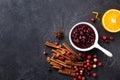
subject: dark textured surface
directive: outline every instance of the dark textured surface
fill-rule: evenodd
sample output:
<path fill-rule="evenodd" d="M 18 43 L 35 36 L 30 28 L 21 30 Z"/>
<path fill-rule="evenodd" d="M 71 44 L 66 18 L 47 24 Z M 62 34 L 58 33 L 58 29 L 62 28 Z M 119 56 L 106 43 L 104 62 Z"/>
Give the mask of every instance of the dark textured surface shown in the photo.
<path fill-rule="evenodd" d="M 54 42 L 58 41 L 54 38 L 54 32 L 59 29 L 63 31 L 65 33 L 65 37 L 63 41 L 65 41 L 69 43 L 70 44 L 68 40 L 68 34 L 71 27 L 78 22 L 85 21 L 90 22 L 90 18 L 96 16 L 90 13 L 93 11 L 99 11 L 101 17 L 105 11 L 111 8 L 113 8 L 120 9 L 120 0 L 0 0 L 0 80 L 72 80 L 72 77 L 64 75 L 59 74 L 58 75 L 56 70 L 53 70 L 52 74 L 47 71 L 50 66 L 46 61 L 46 57 L 42 54 L 43 50 L 46 49 L 50 51 L 50 49 L 44 46 L 44 42 L 47 40 Z M 120 44 L 120 33 L 113 34 L 109 33 L 102 28 L 101 22 L 96 22 L 98 23 L 92 24 L 97 28 L 100 37 L 103 35 L 108 35 L 108 36 L 112 35 L 115 37 L 115 41 L 108 44 L 105 43 L 101 40 L 99 40 L 100 45 L 101 45 L 112 52 L 114 56 L 113 58 L 109 58 L 100 51 L 95 49 L 92 50 L 92 52 L 97 53 L 100 60 L 104 61 L 104 67 L 100 68 L 97 69 L 98 77 L 96 80 L 116 80 L 120 80 L 120 48 L 119 50 Z M 91 77 L 87 77 L 87 80 L 95 80 Z"/>

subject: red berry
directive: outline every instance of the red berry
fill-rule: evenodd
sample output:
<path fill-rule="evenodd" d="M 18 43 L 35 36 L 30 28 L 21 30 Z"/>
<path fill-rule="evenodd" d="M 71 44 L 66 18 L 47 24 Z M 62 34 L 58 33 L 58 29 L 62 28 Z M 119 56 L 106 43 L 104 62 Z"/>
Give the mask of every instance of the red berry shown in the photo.
<path fill-rule="evenodd" d="M 112 36 L 110 36 L 110 40 L 113 41 L 114 39 L 114 37 Z"/>
<path fill-rule="evenodd" d="M 55 45 L 58 46 L 59 44 L 60 43 L 56 42 Z"/>
<path fill-rule="evenodd" d="M 80 75 L 78 74 L 80 73 L 76 72 L 76 76 Z"/>
<path fill-rule="evenodd" d="M 89 71 L 93 68 L 89 66 L 89 67 L 86 68 L 88 69 Z"/>
<path fill-rule="evenodd" d="M 86 80 L 86 79 L 83 75 L 82 80 Z"/>
<path fill-rule="evenodd" d="M 89 66 L 90 66 L 90 63 L 88 61 L 86 65 Z"/>
<path fill-rule="evenodd" d="M 77 78 L 73 78 L 73 80 L 77 80 Z"/>
<path fill-rule="evenodd" d="M 94 22 L 96 21 L 95 18 L 91 18 L 91 21 Z"/>
<path fill-rule="evenodd" d="M 44 49 L 43 54 L 46 55 L 47 55 L 47 53 Z"/>
<path fill-rule="evenodd" d="M 63 61 L 66 59 L 62 56 L 58 58 L 62 61 Z"/>
<path fill-rule="evenodd" d="M 74 70 L 78 72 L 80 70 L 78 68 L 74 68 L 76 69 Z"/>
<path fill-rule="evenodd" d="M 84 65 L 84 68 L 88 67 L 86 66 L 88 65 Z"/>
<path fill-rule="evenodd" d="M 91 55 L 87 55 L 87 58 L 90 59 L 93 57 Z"/>
<path fill-rule="evenodd" d="M 85 69 L 83 66 L 82 68 L 83 72 Z"/>
<path fill-rule="evenodd" d="M 95 55 L 93 55 L 94 58 L 98 58 L 97 57 L 96 53 Z"/>
<path fill-rule="evenodd" d="M 109 41 L 107 40 L 104 41 L 107 43 L 109 43 Z"/>
<path fill-rule="evenodd" d="M 78 79 L 81 79 L 83 77 L 80 75 L 79 74 Z"/>
<path fill-rule="evenodd" d="M 90 63 L 90 60 L 88 59 L 85 61 L 88 63 Z"/>
<path fill-rule="evenodd" d="M 66 54 L 71 55 L 71 52 L 69 51 L 66 52 L 68 53 Z"/>
<path fill-rule="evenodd" d="M 103 36 L 102 37 L 103 40 L 107 40 L 107 36 L 105 35 Z"/>
<path fill-rule="evenodd" d="M 92 75 L 93 77 L 97 77 L 97 75 L 95 71 Z"/>
<path fill-rule="evenodd" d="M 98 66 L 102 66 L 103 64 L 100 60 L 98 63 Z"/>
<path fill-rule="evenodd" d="M 80 52 L 78 54 L 81 58 L 83 54 L 84 53 Z"/>

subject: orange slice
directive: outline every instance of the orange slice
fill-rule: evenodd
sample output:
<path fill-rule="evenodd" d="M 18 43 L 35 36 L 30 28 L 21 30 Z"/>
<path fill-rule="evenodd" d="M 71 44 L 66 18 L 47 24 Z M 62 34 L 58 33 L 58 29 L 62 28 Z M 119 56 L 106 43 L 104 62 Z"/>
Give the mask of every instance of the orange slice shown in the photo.
<path fill-rule="evenodd" d="M 109 9 L 111 10 L 107 10 L 104 14 L 102 18 L 102 24 L 105 29 L 106 30 L 110 32 L 115 32 L 113 33 L 118 32 L 120 31 L 120 11 L 116 9 Z"/>

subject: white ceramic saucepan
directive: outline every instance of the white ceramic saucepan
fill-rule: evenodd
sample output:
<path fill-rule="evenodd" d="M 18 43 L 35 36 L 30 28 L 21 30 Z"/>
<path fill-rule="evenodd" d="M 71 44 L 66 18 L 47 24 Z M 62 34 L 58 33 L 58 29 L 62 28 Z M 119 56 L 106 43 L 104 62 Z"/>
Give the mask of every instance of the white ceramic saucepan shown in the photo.
<path fill-rule="evenodd" d="M 69 33 L 69 39 L 72 46 L 76 49 L 80 51 L 88 51 L 94 48 L 98 48 L 99 49 L 107 55 L 107 56 L 112 57 L 113 56 L 112 53 L 102 47 L 98 44 L 98 37 L 99 39 L 98 33 L 95 27 L 91 24 L 87 22 L 80 22 L 76 24 L 71 28 L 71 29 Z M 73 41 L 72 42 L 72 37 L 71 36 L 72 32 L 75 28 L 76 26 L 80 25 L 83 24 L 87 25 L 92 28 L 95 34 L 95 38 L 94 43 L 90 46 L 86 48 L 81 48 L 75 45 Z"/>

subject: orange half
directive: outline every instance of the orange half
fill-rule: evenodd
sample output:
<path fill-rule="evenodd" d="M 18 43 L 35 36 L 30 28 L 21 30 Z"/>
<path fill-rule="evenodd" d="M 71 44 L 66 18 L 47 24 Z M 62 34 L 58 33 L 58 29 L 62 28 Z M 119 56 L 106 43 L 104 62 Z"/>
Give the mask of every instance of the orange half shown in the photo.
<path fill-rule="evenodd" d="M 120 30 L 120 11 L 116 9 L 109 9 L 111 10 L 107 10 L 104 14 L 102 18 L 102 24 L 105 29 L 106 30 L 110 32 L 119 32 Z"/>

